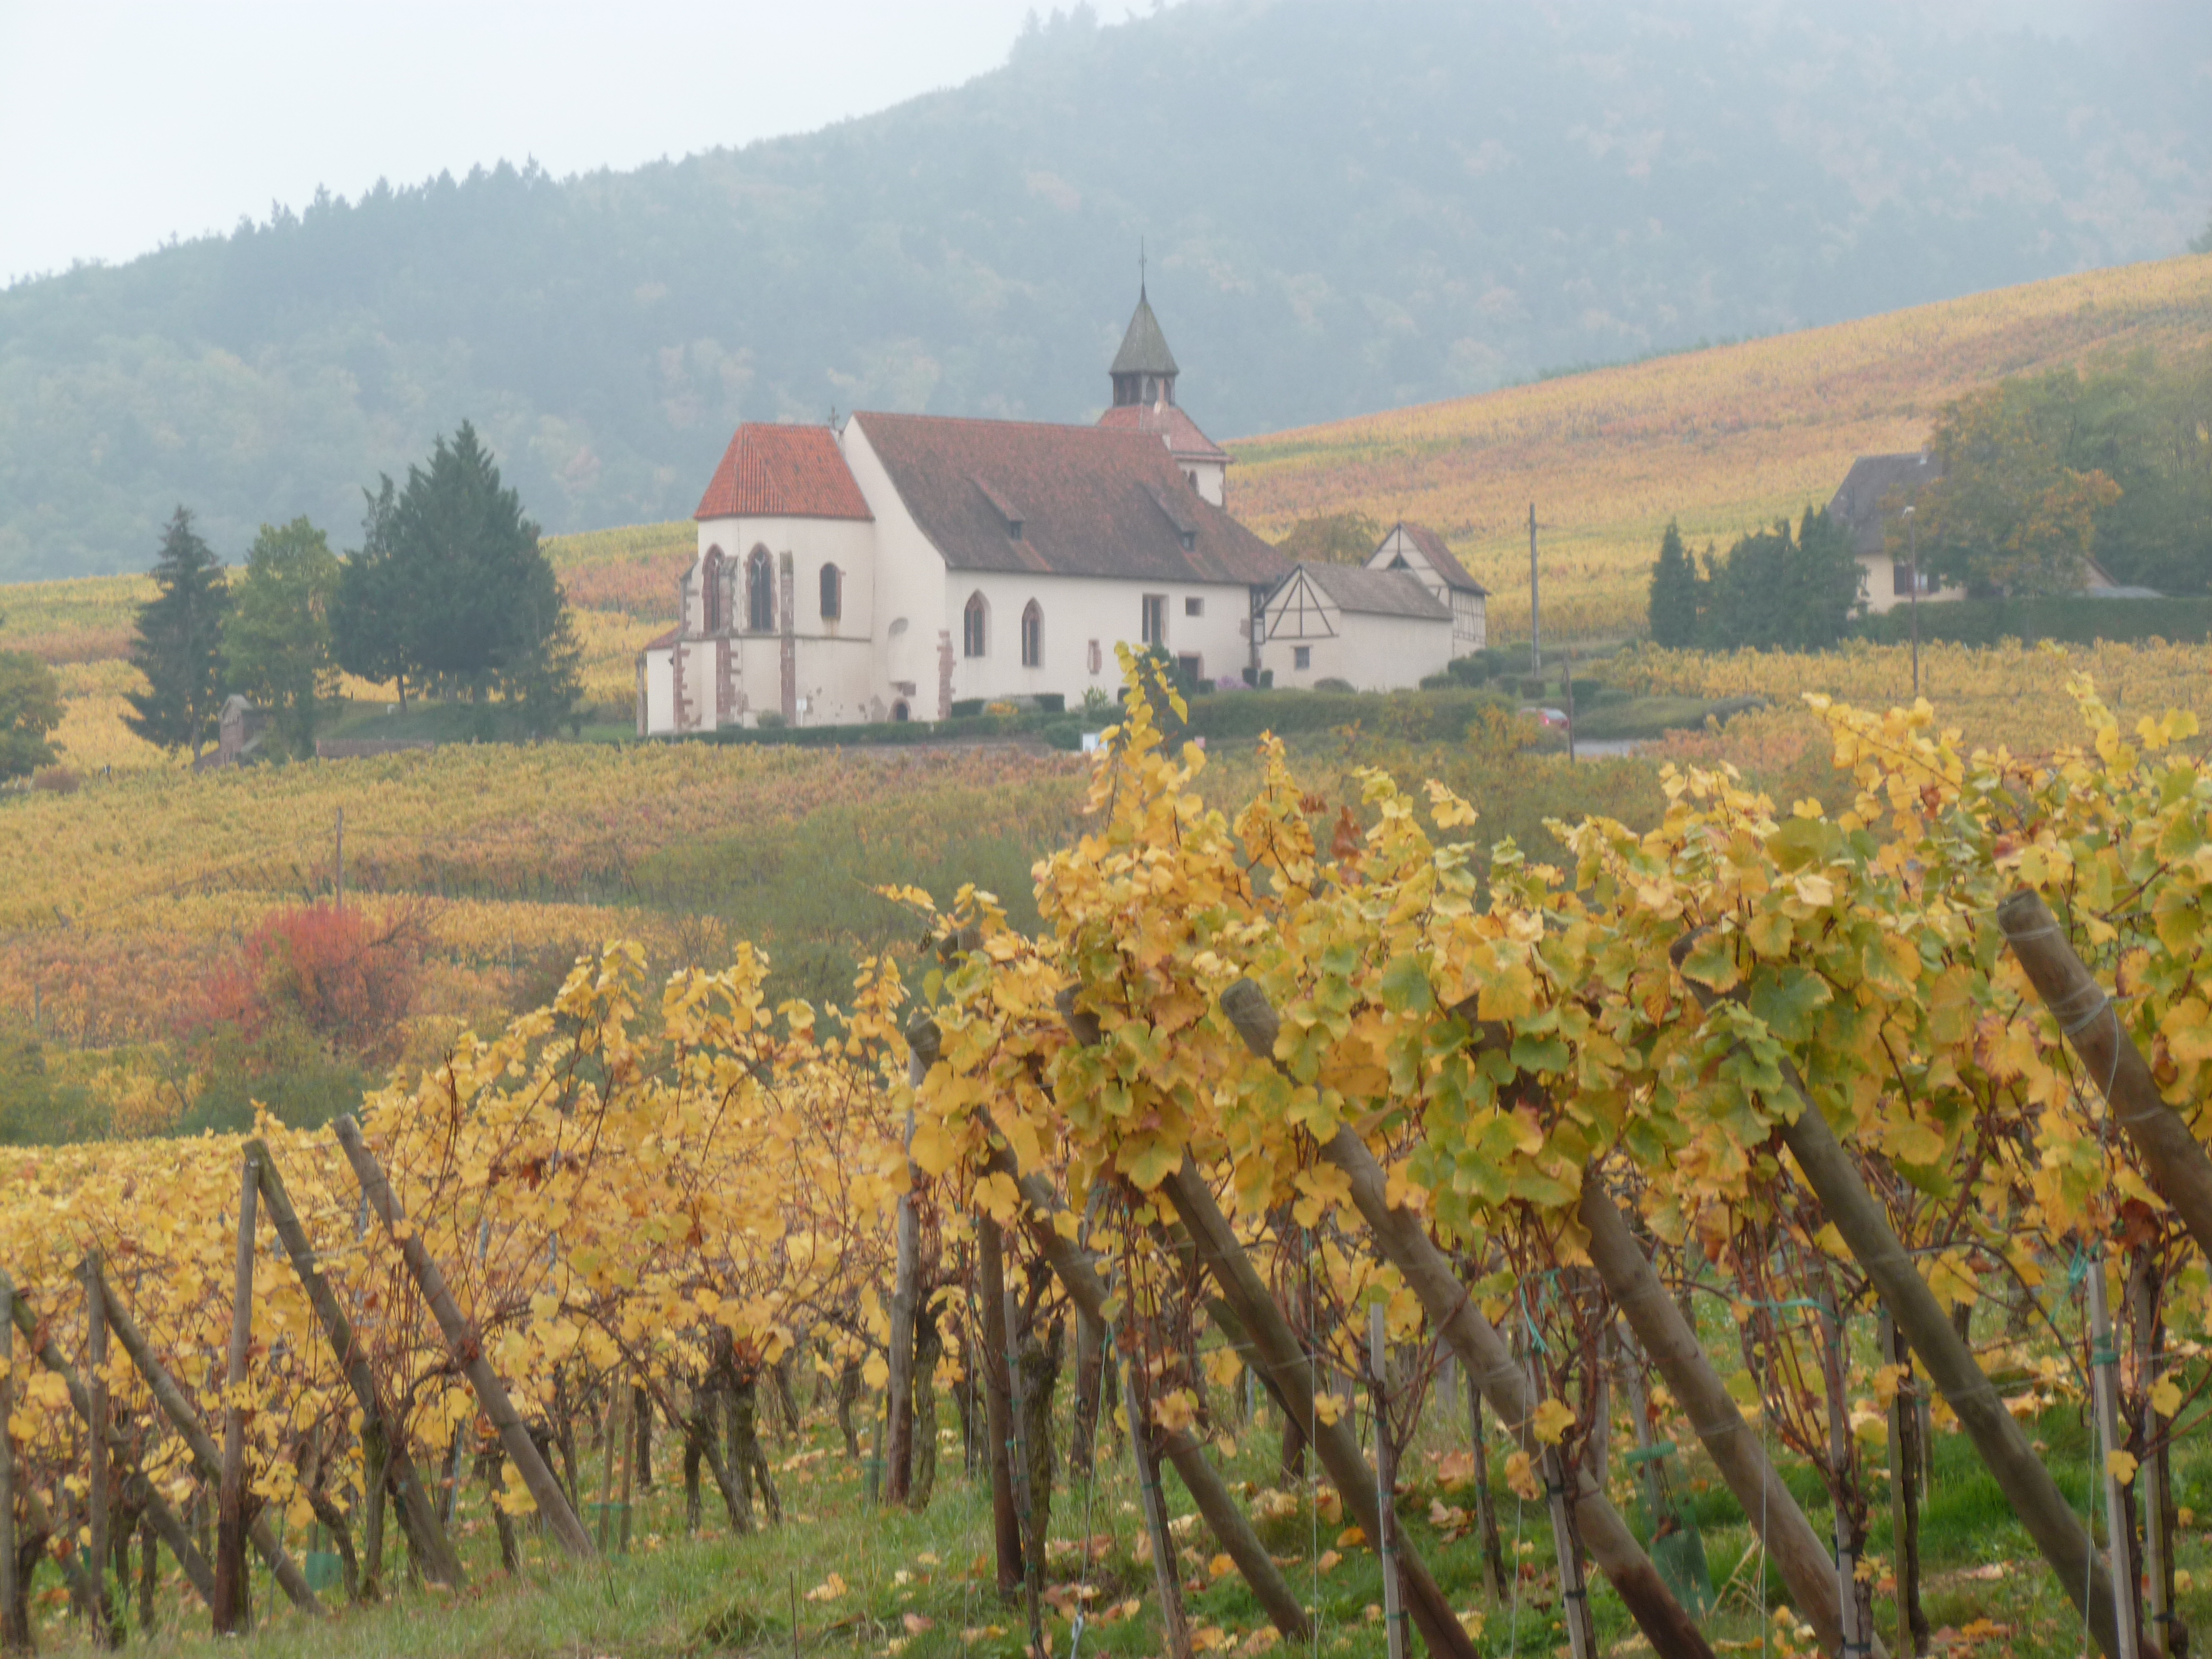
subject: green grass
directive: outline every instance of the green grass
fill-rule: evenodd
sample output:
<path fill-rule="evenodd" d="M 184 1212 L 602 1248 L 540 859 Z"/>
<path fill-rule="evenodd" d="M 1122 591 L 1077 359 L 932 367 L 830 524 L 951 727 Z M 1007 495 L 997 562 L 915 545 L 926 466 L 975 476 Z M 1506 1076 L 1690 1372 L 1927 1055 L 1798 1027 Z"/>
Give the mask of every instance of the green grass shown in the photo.
<path fill-rule="evenodd" d="M 988 1488 L 960 1473 L 957 1440 L 944 1434 L 935 1501 L 921 1516 L 872 1506 L 826 1412 L 809 1414 L 803 1437 L 813 1457 L 793 1468 L 793 1445 L 771 1445 L 787 1523 L 739 1539 L 717 1523 L 696 1540 L 684 1538 L 673 1448 L 661 1452 L 661 1483 L 636 1505 L 632 1553 L 575 1567 L 526 1535 L 525 1572 L 513 1580 L 499 1573 L 493 1530 L 480 1487 L 463 1494 L 456 1529 L 472 1581 L 458 1596 L 403 1587 L 380 1607 L 349 1608 L 312 1626 L 283 1604 L 263 1573 L 254 1585 L 264 1626 L 246 1643 L 210 1638 L 199 1603 L 165 1588 L 154 1638 L 132 1650 L 181 1656 L 251 1653 L 256 1659 L 389 1655 L 422 1659 L 538 1659 L 538 1656 L 814 1655 L 845 1659 L 1021 1659 L 1023 1607 L 1000 1601 L 993 1582 Z M 1962 1630 L 1977 1619 L 2009 1628 L 2004 1644 L 2017 1659 L 2057 1659 L 2078 1652 L 2079 1621 L 1961 1435 L 1938 1433 L 1933 1489 L 1923 1518 L 1923 1600 L 1933 1628 Z M 1485 1659 L 1552 1655 L 1562 1650 L 1551 1540 L 1540 1508 L 1496 1489 L 1506 1550 L 1524 1563 L 1517 1596 L 1495 1606 L 1486 1599 L 1474 1534 L 1448 1540 L 1427 1520 L 1433 1500 L 1474 1511 L 1470 1490 L 1437 1486 L 1434 1457 L 1464 1444 L 1465 1415 L 1433 1401 L 1406 1466 L 1405 1524 L 1455 1607 L 1480 1613 Z M 1105 1439 L 1096 1483 L 1068 1486 L 1064 1462 L 1053 1510 L 1048 1595 L 1064 1606 L 1088 1588 L 1094 1609 L 1139 1600 L 1134 1615 L 1085 1627 L 1083 1654 L 1135 1659 L 1159 1651 L 1153 1573 L 1135 1550 L 1140 1530 L 1125 1454 Z M 1261 1538 L 1318 1619 L 1317 1652 L 1381 1659 L 1380 1572 L 1371 1551 L 1340 1540 L 1343 1521 L 1327 1493 L 1319 1516 L 1310 1502 L 1261 1523 Z M 1746 1651 L 1787 1599 L 1772 1574 L 1762 1586 L 1749 1527 L 1700 1455 L 1673 1470 L 1698 1521 L 1722 1604 L 1706 1624 L 1709 1636 Z M 1193 1626 L 1221 1631 L 1230 1651 L 1266 1624 L 1240 1578 L 1209 1575 L 1212 1543 L 1193 1524 L 1180 1560 Z M 2071 1408 L 2057 1408 L 2032 1425 L 2076 1507 L 2087 1498 L 2086 1438 Z M 1264 1426 L 1241 1434 L 1226 1473 L 1254 1491 L 1276 1483 L 1273 1434 Z M 64 1613 L 52 1565 L 41 1569 L 41 1650 L 91 1650 Z M 1605 1653 L 1641 1652 L 1641 1640 L 1602 1579 L 1593 1574 L 1593 1604 Z M 2174 1484 L 2182 1504 L 2212 1486 L 2212 1455 L 2193 1444 L 2182 1449 Z M 2188 1530 L 2179 1543 L 2180 1566 L 2203 1579 L 2212 1559 L 2203 1532 Z M 1826 1509 L 1802 1468 L 1788 1471 L 1815 1528 L 1826 1530 Z M 1877 1492 L 1871 1553 L 1886 1565 L 1889 1550 L 1886 1495 Z M 1068 1655 L 1069 1622 L 1049 1609 L 1045 1622 L 1055 1659 Z M 2191 1589 L 2180 1607 L 2200 1629 L 2212 1614 L 2212 1597 Z M 1886 1640 L 1897 1628 L 1892 1597 L 1878 1594 L 1875 1613 Z M 1615 1496 L 1632 1514 L 1626 1465 L 1615 1463 Z M 1179 1484 L 1169 1480 L 1170 1511 L 1188 1513 Z M 1316 1574 L 1316 1550 L 1342 1558 Z M 847 1588 L 817 1598 L 835 1571 Z M 592 1497 L 601 1464 L 585 1460 Z M 1087 1568 L 1074 1544 L 1095 1540 Z M 708 1483 L 708 1518 L 723 1518 Z M 387 1571 L 401 1580 L 396 1541 Z"/>

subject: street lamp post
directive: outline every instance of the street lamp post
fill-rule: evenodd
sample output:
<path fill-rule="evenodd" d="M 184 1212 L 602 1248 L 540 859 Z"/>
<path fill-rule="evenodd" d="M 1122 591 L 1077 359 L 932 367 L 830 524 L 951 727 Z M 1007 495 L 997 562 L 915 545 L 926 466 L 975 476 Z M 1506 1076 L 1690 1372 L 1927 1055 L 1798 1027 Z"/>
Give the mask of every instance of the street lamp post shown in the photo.
<path fill-rule="evenodd" d="M 1917 702 L 1920 694 L 1919 639 L 1917 623 L 1917 605 L 1921 584 L 1917 553 L 1917 522 L 1913 506 L 1908 505 L 1903 509 L 1908 529 L 1911 591 L 1910 599 L 1911 611 L 1912 681 L 1913 695 Z"/>

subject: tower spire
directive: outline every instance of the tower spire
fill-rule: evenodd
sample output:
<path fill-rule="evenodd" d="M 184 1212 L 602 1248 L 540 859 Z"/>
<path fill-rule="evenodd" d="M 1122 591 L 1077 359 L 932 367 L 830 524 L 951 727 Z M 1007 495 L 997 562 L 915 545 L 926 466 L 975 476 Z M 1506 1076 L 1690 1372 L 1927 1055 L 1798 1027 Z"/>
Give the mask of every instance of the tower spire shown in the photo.
<path fill-rule="evenodd" d="M 1115 407 L 1175 401 L 1174 386 L 1179 369 L 1148 301 L 1148 257 L 1140 238 L 1140 290 L 1139 302 L 1109 371 Z"/>

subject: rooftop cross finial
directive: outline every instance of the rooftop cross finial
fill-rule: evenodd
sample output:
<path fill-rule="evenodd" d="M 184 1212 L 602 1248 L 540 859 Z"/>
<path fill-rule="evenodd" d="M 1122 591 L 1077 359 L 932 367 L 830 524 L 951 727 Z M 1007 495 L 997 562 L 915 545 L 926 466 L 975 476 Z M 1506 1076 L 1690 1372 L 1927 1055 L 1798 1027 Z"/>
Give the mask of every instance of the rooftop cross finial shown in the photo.
<path fill-rule="evenodd" d="M 1140 301 L 1146 298 L 1147 264 L 1145 239 L 1140 235 Z"/>

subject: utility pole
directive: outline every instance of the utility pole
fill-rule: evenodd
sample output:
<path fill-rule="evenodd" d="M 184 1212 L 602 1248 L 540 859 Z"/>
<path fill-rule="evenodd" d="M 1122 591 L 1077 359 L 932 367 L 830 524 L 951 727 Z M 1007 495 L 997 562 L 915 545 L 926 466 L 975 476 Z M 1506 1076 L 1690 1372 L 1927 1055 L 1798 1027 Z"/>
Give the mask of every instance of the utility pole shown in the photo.
<path fill-rule="evenodd" d="M 1540 617 L 1535 507 L 1533 501 L 1529 505 L 1528 525 L 1529 542 L 1531 620 L 1531 675 L 1540 675 L 1542 666 L 1540 644 Z"/>
<path fill-rule="evenodd" d="M 1919 638 L 1917 625 L 1917 604 L 1922 583 L 1917 554 L 1917 521 L 1913 505 L 1907 505 L 1903 511 L 1908 526 L 1911 590 L 1910 600 L 1911 641 L 1912 688 L 1916 702 L 1920 695 Z"/>
<path fill-rule="evenodd" d="M 337 808 L 335 837 L 335 886 L 336 907 L 342 911 L 344 901 L 343 830 L 343 810 L 342 805 Z"/>

